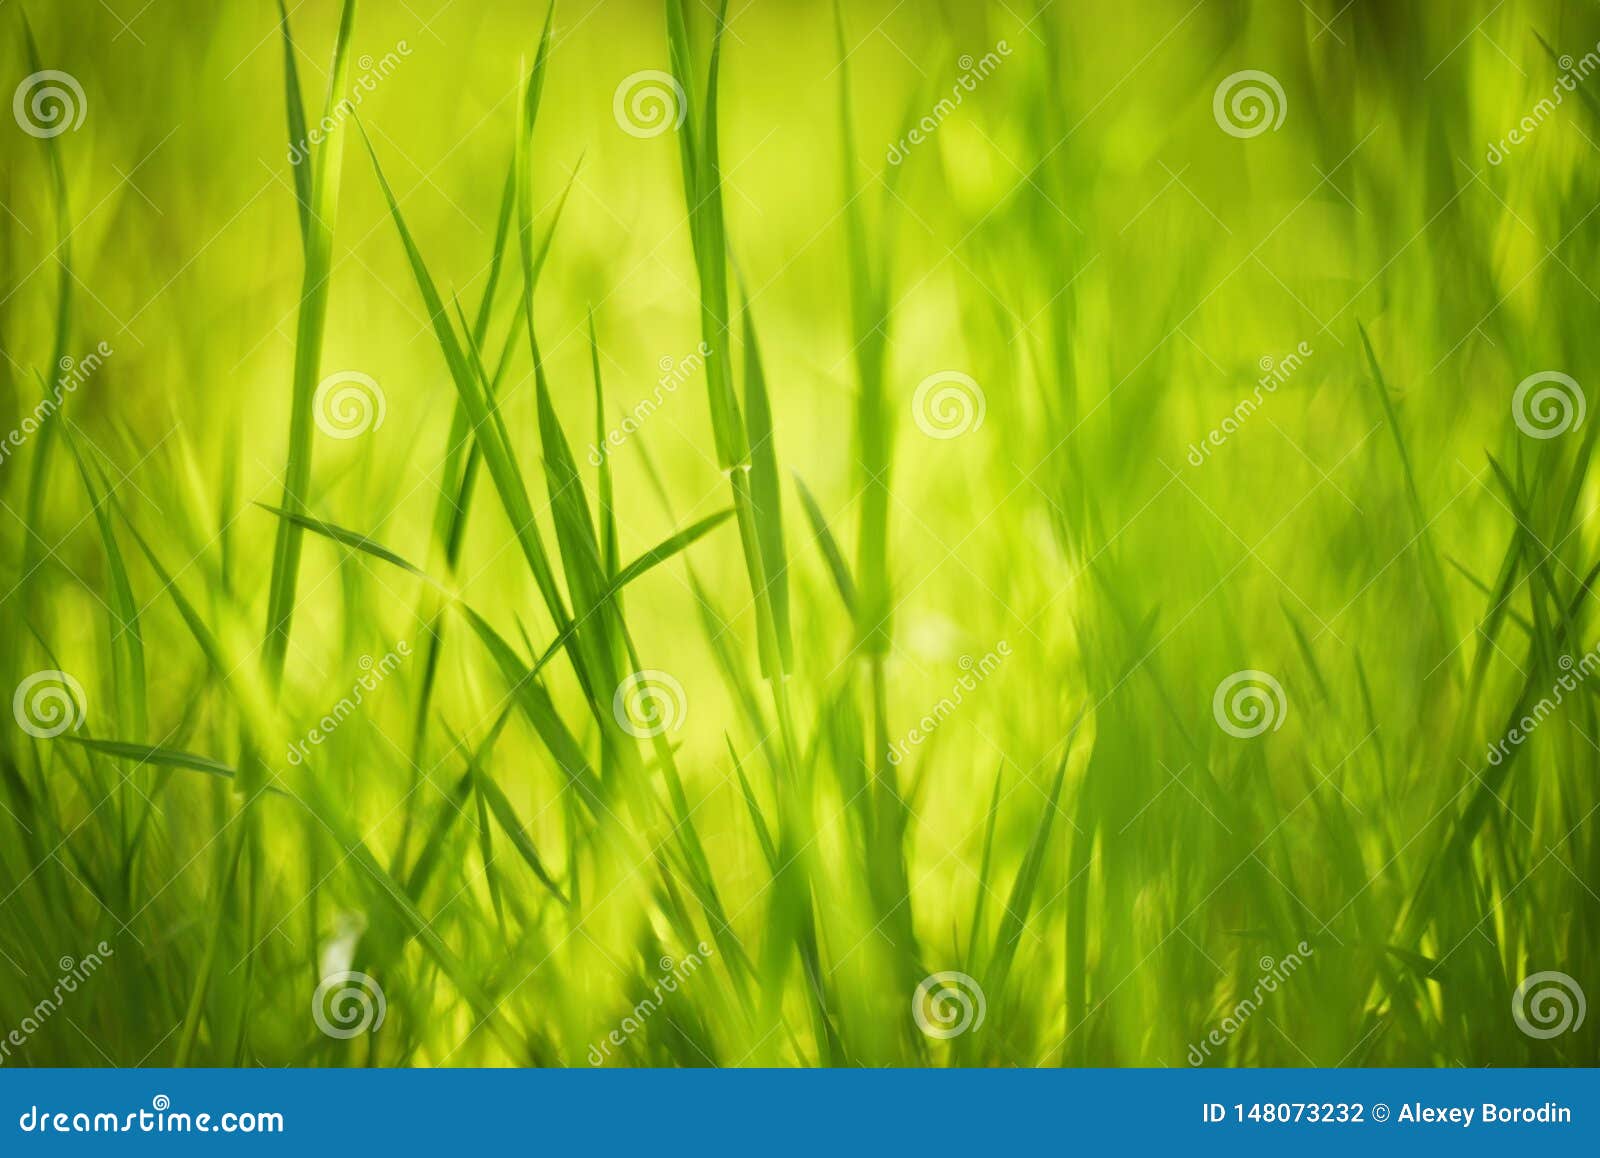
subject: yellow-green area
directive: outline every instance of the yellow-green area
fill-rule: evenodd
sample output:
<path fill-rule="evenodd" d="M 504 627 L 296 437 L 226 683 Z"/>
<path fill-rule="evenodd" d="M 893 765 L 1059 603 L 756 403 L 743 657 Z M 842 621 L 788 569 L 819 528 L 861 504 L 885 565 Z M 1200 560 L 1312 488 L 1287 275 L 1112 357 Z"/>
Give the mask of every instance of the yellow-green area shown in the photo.
<path fill-rule="evenodd" d="M 1594 388 L 1600 377 L 1600 12 L 1587 2 L 912 0 L 536 0 L 13 2 L 0 7 L 0 347 L 0 1032 L 0 1065 L 459 1065 L 1568 1065 L 1600 1060 L 1600 821 Z"/>

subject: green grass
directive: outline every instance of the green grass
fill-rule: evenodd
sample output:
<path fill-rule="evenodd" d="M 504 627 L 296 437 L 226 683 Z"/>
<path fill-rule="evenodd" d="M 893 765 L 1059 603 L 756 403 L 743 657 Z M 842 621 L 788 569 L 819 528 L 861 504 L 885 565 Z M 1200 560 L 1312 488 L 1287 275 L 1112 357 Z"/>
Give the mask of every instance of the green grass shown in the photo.
<path fill-rule="evenodd" d="M 0 457 L 0 690 L 65 671 L 83 692 L 75 728 L 0 727 L 0 1033 L 7 1065 L 1173 1065 L 1341 1065 L 1595 1064 L 1600 1017 L 1545 1038 L 1518 1025 L 1518 985 L 1551 970 L 1600 1000 L 1600 716 L 1585 661 L 1596 644 L 1595 409 L 1600 71 L 1540 113 L 1564 66 L 1600 43 L 1600 14 L 1576 0 L 1477 3 L 1460 15 L 1334 2 L 1138 6 L 650 3 L 400 6 L 317 0 L 237 6 L 202 26 L 166 6 L 78 27 L 38 4 L 0 31 L 8 84 L 56 68 L 83 82 L 84 126 L 36 141 L 17 124 L 0 159 L 0 430 L 27 432 Z M 1247 68 L 1271 73 L 1287 105 L 1280 128 L 1241 138 L 1214 119 L 1217 86 Z M 1566 434 L 1534 438 L 1513 410 L 1518 383 L 1547 370 L 1572 376 L 1590 414 Z M 322 411 L 326 381 L 356 372 L 382 392 L 384 423 L 344 438 Z M 325 979 L 351 971 L 385 1002 L 383 1022 L 330 1032 Z M 618 88 L 645 69 L 672 74 L 659 133 Z M 1236 672 L 1275 695 L 1266 725 L 1216 697 Z M 115 951 L 58 1009 L 38 1004 L 102 940 Z M 102 341 L 112 351 L 26 429 L 42 397 Z M 1538 124 L 1496 164 L 1483 158 L 1526 115 Z"/>

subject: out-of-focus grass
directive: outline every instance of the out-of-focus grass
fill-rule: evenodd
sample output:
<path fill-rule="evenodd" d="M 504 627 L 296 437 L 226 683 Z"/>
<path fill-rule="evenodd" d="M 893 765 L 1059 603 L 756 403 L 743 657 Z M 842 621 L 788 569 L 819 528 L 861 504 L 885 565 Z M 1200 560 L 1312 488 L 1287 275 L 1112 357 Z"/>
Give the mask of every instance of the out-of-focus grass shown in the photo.
<path fill-rule="evenodd" d="M 1594 418 L 1547 440 L 1522 432 L 1512 395 L 1534 373 L 1570 374 L 1585 400 L 1597 370 L 1597 13 L 1577 0 L 1473 5 L 1449 18 L 1421 4 L 849 5 L 563 3 L 555 13 L 515 3 L 350 6 L 345 73 L 333 66 L 343 5 L 309 0 L 284 17 L 276 5 L 171 4 L 92 11 L 34 6 L 0 30 L 8 87 L 45 68 L 71 73 L 87 100 L 82 127 L 40 141 L 8 122 L 0 162 L 0 422 L 26 434 L 0 458 L 0 689 L 61 670 L 83 689 L 76 729 L 0 728 L 0 1034 L 20 1030 L 5 1061 L 41 1064 L 1194 1064 L 1364 1064 L 1593 1064 L 1596 1019 L 1539 1038 L 1512 1013 L 1523 978 L 1552 970 L 1596 994 L 1600 733 L 1590 681 Z M 1212 102 L 1225 77 L 1254 68 L 1282 87 L 1283 124 L 1253 137 L 1224 132 Z M 1281 685 L 1274 728 L 1243 738 L 1218 724 L 1213 696 L 1237 672 Z M 355 370 L 378 385 L 384 421 L 349 439 L 319 406 L 317 385 Z M 644 69 L 675 74 L 683 122 L 654 136 L 619 86 Z M 326 1033 L 330 980 L 349 972 L 387 1008 L 352 1037 Z M 284 153 L 324 108 L 359 90 L 360 106 L 297 166 Z M 953 972 L 974 1008 L 952 1038 L 925 991 Z M 40 1001 L 103 941 L 105 963 L 55 1006 Z M 77 374 L 58 412 L 23 426 L 51 381 Z M 1489 748 L 1534 712 L 1540 726 L 1492 760 Z"/>

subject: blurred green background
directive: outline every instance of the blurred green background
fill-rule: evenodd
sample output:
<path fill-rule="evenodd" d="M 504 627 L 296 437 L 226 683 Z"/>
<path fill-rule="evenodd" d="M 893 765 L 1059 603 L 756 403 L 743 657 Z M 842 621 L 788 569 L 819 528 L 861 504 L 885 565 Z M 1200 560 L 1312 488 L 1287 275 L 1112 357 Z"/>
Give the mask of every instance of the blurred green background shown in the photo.
<path fill-rule="evenodd" d="M 733 2 L 721 36 L 711 179 L 706 100 L 718 13 L 705 3 L 561 2 L 540 58 L 543 5 L 424 0 L 358 6 L 332 99 L 361 94 L 301 174 L 343 173 L 311 217 L 328 228 L 325 332 L 306 342 L 307 257 L 289 148 L 283 13 L 272 2 L 3 4 L 0 56 L 17 95 L 0 158 L 0 429 L 17 431 L 72 361 L 111 350 L 0 463 L 0 684 L 63 671 L 77 682 L 70 728 L 41 727 L 20 696 L 0 740 L 0 1036 L 16 1027 L 4 1064 L 765 1065 L 1595 1064 L 1600 1031 L 1582 1009 L 1600 954 L 1600 721 L 1582 657 L 1595 646 L 1592 444 L 1600 240 L 1600 12 L 1591 2 L 991 4 Z M 489 387 L 503 433 L 565 599 L 590 612 L 572 644 L 536 580 L 492 464 L 465 493 L 459 394 Z M 307 118 L 323 116 L 342 11 L 337 0 L 305 0 L 287 13 Z M 295 391 L 350 371 L 377 385 L 383 423 L 341 438 L 294 408 Z M 71 74 L 82 123 L 44 136 L 23 95 L 41 69 Z M 723 366 L 757 456 L 727 472 L 706 397 Z M 644 69 L 676 73 L 678 126 L 637 118 L 627 84 Z M 268 656 L 284 534 L 304 537 L 279 674 Z M 549 412 L 519 319 L 524 213 L 544 257 L 532 308 Z M 632 672 L 664 673 L 665 731 L 625 710 Z M 437 328 L 464 347 L 487 290 L 481 380 L 452 370 Z M 738 511 L 634 578 L 622 568 L 680 530 L 730 509 Z M 1270 126 L 1227 99 L 1243 70 L 1267 74 Z M 402 218 L 447 308 L 433 317 L 395 220 Z M 1570 376 L 1537 407 L 1513 403 L 1520 382 L 1547 371 Z M 761 644 L 782 604 L 793 644 L 780 673 Z M 310 447 L 305 487 L 284 493 L 293 425 Z M 1236 673 L 1266 673 L 1253 703 L 1220 696 Z M 629 415 L 635 428 L 596 466 L 589 449 Z M 59 985 L 93 951 L 105 964 L 71 989 Z M 540 96 L 530 135 L 521 117 L 530 69 Z M 719 279 L 733 324 L 715 330 Z"/>

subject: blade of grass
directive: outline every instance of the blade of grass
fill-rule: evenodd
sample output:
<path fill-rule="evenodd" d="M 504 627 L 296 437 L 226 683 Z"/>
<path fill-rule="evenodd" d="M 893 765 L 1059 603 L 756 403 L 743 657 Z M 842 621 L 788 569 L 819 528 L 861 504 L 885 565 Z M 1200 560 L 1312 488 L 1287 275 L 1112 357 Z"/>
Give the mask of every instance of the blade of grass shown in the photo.
<path fill-rule="evenodd" d="M 770 603 L 778 654 L 778 668 L 763 672 L 770 679 L 780 678 L 794 667 L 780 486 L 771 409 L 753 314 L 746 300 L 742 310 L 744 320 L 746 420 L 751 459 L 750 481 L 752 514 L 762 560 L 766 595 Z"/>
<path fill-rule="evenodd" d="M 310 216 L 313 194 L 309 157 L 303 150 L 309 148 L 308 135 L 295 49 L 290 29 L 289 16 L 283 0 L 278 0 L 284 51 L 285 71 L 286 105 L 291 153 L 300 151 L 300 161 L 291 156 L 291 162 L 303 248 L 309 246 L 311 225 Z"/>
<path fill-rule="evenodd" d="M 56 242 L 52 254 L 60 270 L 55 304 L 54 335 L 50 367 L 60 367 L 68 357 L 72 328 L 74 275 L 70 242 L 74 231 L 71 223 L 65 170 L 61 155 L 61 137 L 51 134 L 41 141 L 49 169 L 55 214 Z M 26 617 L 30 609 L 32 584 L 41 562 L 39 529 L 43 526 L 43 509 L 54 435 L 60 412 L 53 408 L 45 414 L 34 436 L 33 460 L 29 469 L 24 525 L 31 532 L 24 536 L 21 580 L 2 602 L 9 602 L 12 593 L 20 595 L 21 614 Z M 35 74 L 43 70 L 36 41 L 25 11 L 20 11 L 29 71 Z"/>
<path fill-rule="evenodd" d="M 342 173 L 342 138 L 335 124 L 305 163 L 312 167 L 302 283 L 295 346 L 288 453 L 284 471 L 282 508 L 298 511 L 304 507 L 309 491 L 314 428 L 312 406 L 319 375 L 331 286 L 333 233 Z M 264 668 L 273 685 L 281 679 L 293 613 L 302 542 L 301 528 L 290 520 L 279 523 L 269 587 L 266 642 L 263 649 Z M 355 0 L 343 0 L 323 119 L 329 121 L 346 88 L 356 8 Z M 292 43 L 286 19 L 283 32 L 292 54 Z"/>
<path fill-rule="evenodd" d="M 537 526 L 526 484 L 492 401 L 485 394 L 483 377 L 461 346 L 444 303 L 407 226 L 373 148 L 363 132 L 363 137 L 383 194 L 397 228 L 410 265 L 458 394 L 468 409 L 477 440 L 520 547 L 559 634 L 566 631 L 570 618 Z M 589 685 L 580 653 L 573 647 L 568 651 L 581 684 Z"/>
<path fill-rule="evenodd" d="M 846 561 L 814 497 L 800 476 L 795 473 L 794 480 L 803 508 L 828 568 L 830 575 L 847 611 L 855 618 L 857 612 L 858 602 L 855 584 Z"/>

